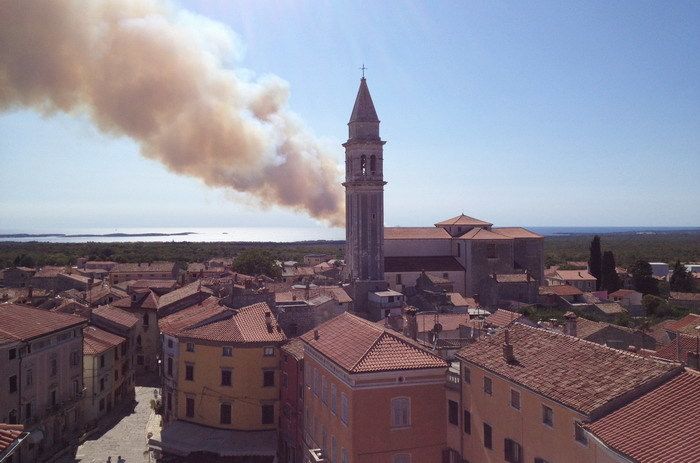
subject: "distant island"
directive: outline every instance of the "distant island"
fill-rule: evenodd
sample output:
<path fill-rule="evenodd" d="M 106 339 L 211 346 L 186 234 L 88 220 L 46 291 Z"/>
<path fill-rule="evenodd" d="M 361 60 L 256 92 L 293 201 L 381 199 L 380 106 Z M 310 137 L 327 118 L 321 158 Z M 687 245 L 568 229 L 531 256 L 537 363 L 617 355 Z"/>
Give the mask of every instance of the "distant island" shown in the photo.
<path fill-rule="evenodd" d="M 179 232 L 177 233 L 120 233 L 98 234 L 69 234 L 57 233 L 35 234 L 24 233 L 12 234 L 0 234 L 0 239 L 19 238 L 45 238 L 49 237 L 66 238 L 88 238 L 111 237 L 157 237 L 180 236 L 184 236 L 196 234 L 195 232 Z"/>

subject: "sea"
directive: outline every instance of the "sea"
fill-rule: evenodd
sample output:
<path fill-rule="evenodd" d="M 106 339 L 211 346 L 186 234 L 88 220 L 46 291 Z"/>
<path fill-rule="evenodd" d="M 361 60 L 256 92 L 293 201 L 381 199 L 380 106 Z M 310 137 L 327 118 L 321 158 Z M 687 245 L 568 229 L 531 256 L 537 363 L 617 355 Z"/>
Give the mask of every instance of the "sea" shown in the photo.
<path fill-rule="evenodd" d="M 46 230 L 30 230 L 0 229 L 0 241 L 31 242 L 29 241 L 64 243 L 89 242 L 293 242 L 316 241 L 336 241 L 345 239 L 345 232 L 343 228 L 305 227 L 242 227 L 220 228 L 120 228 L 116 229 L 98 228 Z M 656 234 L 683 231 L 700 232 L 700 227 L 611 227 L 601 226 L 573 227 L 533 226 L 526 228 L 545 236 L 557 236 L 623 233 Z"/>

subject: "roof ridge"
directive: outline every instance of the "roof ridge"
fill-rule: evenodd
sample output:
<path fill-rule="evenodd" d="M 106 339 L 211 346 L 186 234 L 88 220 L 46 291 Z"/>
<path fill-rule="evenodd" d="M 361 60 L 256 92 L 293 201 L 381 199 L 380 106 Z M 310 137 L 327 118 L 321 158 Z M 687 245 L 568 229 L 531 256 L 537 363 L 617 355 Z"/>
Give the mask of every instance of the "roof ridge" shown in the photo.
<path fill-rule="evenodd" d="M 350 370 L 351 371 L 352 371 L 361 363 L 362 363 L 372 350 L 376 347 L 379 342 L 387 333 L 385 330 L 381 330 L 382 332 L 374 341 L 370 346 L 360 357 L 357 362 L 355 362 Z"/>

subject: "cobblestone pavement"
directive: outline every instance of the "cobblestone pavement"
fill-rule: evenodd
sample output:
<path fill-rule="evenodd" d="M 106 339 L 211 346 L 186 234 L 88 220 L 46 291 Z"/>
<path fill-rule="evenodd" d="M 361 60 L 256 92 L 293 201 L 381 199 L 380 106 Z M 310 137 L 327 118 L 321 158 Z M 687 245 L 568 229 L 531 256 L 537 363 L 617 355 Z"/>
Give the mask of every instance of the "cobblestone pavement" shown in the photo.
<path fill-rule="evenodd" d="M 110 461 L 112 463 L 140 463 L 149 462 L 149 454 L 147 449 L 145 428 L 151 412 L 150 400 L 154 398 L 153 387 L 136 386 L 135 391 L 137 403 L 134 410 L 101 434 L 94 435 L 83 443 L 77 450 L 75 457 L 60 459 L 61 463 L 77 462 L 88 463 L 102 463 Z"/>

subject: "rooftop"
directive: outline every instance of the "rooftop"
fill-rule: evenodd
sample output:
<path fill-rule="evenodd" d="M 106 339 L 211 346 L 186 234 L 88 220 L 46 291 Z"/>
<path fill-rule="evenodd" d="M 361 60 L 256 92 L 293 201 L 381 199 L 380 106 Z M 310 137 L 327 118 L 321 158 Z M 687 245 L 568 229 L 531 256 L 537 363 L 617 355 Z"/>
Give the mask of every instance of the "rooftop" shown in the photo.
<path fill-rule="evenodd" d="M 309 331 L 300 337 L 305 343 L 350 373 L 357 373 L 434 368 L 447 368 L 447 364 L 443 359 L 425 350 L 407 337 L 346 312 L 318 326 L 316 330 Z M 313 331 L 319 332 L 317 340 Z"/>
<path fill-rule="evenodd" d="M 556 273 L 561 279 L 566 280 L 575 281 L 573 280 L 582 281 L 595 281 L 595 277 L 592 276 L 588 271 L 584 270 L 557 270 Z"/>
<path fill-rule="evenodd" d="M 17 304 L 0 304 L 0 320 L 2 320 L 2 325 L 0 328 L 0 335 L 24 341 L 49 334 L 58 331 L 72 327 L 76 327 L 88 322 L 85 318 L 73 315 L 61 313 L 57 313 Z"/>
<path fill-rule="evenodd" d="M 617 302 L 609 302 L 605 303 L 597 303 L 593 305 L 597 308 L 602 312 L 608 315 L 613 315 L 627 313 L 627 309 L 626 309 Z"/>
<path fill-rule="evenodd" d="M 617 410 L 586 426 L 589 431 L 604 442 L 607 446 L 639 463 L 682 462 L 698 461 L 700 453 L 700 380 L 700 374 L 688 370 Z"/>
<path fill-rule="evenodd" d="M 121 309 L 105 305 L 96 308 L 92 310 L 92 315 L 106 320 L 129 329 L 135 326 L 139 321 L 139 317 L 131 313 Z"/>
<path fill-rule="evenodd" d="M 436 227 L 449 226 L 469 226 L 473 227 L 488 226 L 492 226 L 493 224 L 471 217 L 467 216 L 463 214 L 444 220 L 435 224 Z"/>
<path fill-rule="evenodd" d="M 14 442 L 21 436 L 24 430 L 24 426 L 20 424 L 12 424 L 0 423 L 0 455 L 6 450 L 11 447 Z"/>
<path fill-rule="evenodd" d="M 108 332 L 94 326 L 89 325 L 83 328 L 83 352 L 87 355 L 99 355 L 110 349 L 118 346 L 125 341 L 125 338 Z"/>
<path fill-rule="evenodd" d="M 364 76 L 361 80 L 356 99 L 349 123 L 356 122 L 379 122 L 378 117 Z"/>
<path fill-rule="evenodd" d="M 192 327 L 210 318 L 220 315 L 229 310 L 221 305 L 218 299 L 214 297 L 209 297 L 201 303 L 184 309 L 162 318 L 158 322 L 160 330 L 165 334 L 176 335 L 182 330 Z"/>
<path fill-rule="evenodd" d="M 149 272 L 170 273 L 174 271 L 176 264 L 173 262 L 164 262 L 140 263 L 118 263 L 112 268 L 111 273 L 130 273 Z"/>
<path fill-rule="evenodd" d="M 544 238 L 543 236 L 531 231 L 521 227 L 497 227 L 491 229 L 493 232 L 513 238 L 517 239 L 528 238 Z"/>
<path fill-rule="evenodd" d="M 510 325 L 516 321 L 524 317 L 522 314 L 502 309 L 497 309 L 495 312 L 485 318 L 485 321 L 489 324 L 501 328 L 506 327 Z"/>
<path fill-rule="evenodd" d="M 700 338 L 697 336 L 693 336 L 682 334 L 678 334 L 676 338 L 666 345 L 661 347 L 656 351 L 655 356 L 669 360 L 685 363 L 689 352 L 700 352 Z"/>
<path fill-rule="evenodd" d="M 577 288 L 571 285 L 563 284 L 565 285 L 541 286 L 539 288 L 539 294 L 544 295 L 570 296 L 579 296 L 583 294 L 583 292 Z"/>
<path fill-rule="evenodd" d="M 700 328 L 696 328 L 700 326 L 700 314 L 693 314 L 691 313 L 678 320 L 673 323 L 666 324 L 666 329 L 670 331 L 694 335 L 696 334 L 700 334 Z"/>
<path fill-rule="evenodd" d="M 304 357 L 304 345 L 303 341 L 299 338 L 292 338 L 285 344 L 280 348 L 285 352 L 292 356 L 298 360 L 302 360 Z"/>
<path fill-rule="evenodd" d="M 181 301 L 196 294 L 201 293 L 212 294 L 212 292 L 209 288 L 203 287 L 200 281 L 195 281 L 175 290 L 169 292 L 163 295 L 158 298 L 158 310 Z"/>
<path fill-rule="evenodd" d="M 443 228 L 429 227 L 384 227 L 384 240 L 398 240 L 421 239 L 452 239 L 451 235 Z"/>
<path fill-rule="evenodd" d="M 481 228 L 474 228 L 459 236 L 458 238 L 468 240 L 513 240 L 511 237 Z"/>
<path fill-rule="evenodd" d="M 458 357 L 586 415 L 592 415 L 634 389 L 679 373 L 682 369 L 680 365 L 644 357 L 628 352 L 610 348 L 577 338 L 516 323 L 508 329 L 516 362 L 510 363 L 503 358 L 503 346 L 505 339 L 505 330 L 485 338 L 459 351 Z"/>

